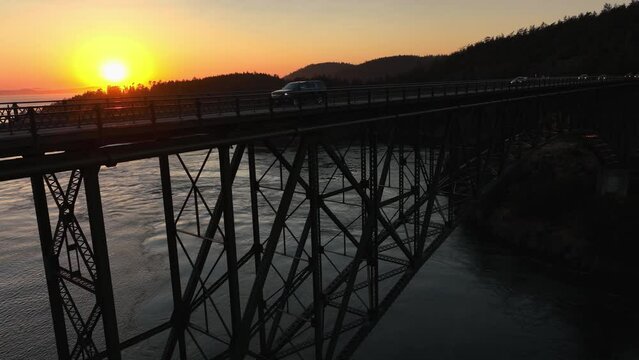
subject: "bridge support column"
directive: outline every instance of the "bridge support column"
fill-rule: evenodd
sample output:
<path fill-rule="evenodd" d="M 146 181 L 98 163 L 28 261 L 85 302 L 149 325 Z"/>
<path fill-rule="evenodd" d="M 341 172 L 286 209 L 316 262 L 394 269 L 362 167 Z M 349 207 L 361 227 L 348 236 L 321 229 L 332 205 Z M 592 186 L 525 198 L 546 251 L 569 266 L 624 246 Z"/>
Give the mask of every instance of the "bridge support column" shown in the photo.
<path fill-rule="evenodd" d="M 324 337 L 324 298 L 322 280 L 322 254 L 320 222 L 319 183 L 319 172 L 317 144 L 314 140 L 309 145 L 308 151 L 309 181 L 310 215 L 311 237 L 311 259 L 313 298 L 313 318 L 315 349 L 315 359 L 323 359 Z"/>
<path fill-rule="evenodd" d="M 85 185 L 86 199 L 97 274 L 96 287 L 96 300 L 102 311 L 103 323 L 107 355 L 110 360 L 117 360 L 121 359 L 117 320 L 113 292 L 106 239 L 106 235 L 102 207 L 98 175 L 99 171 L 99 167 L 91 167 L 82 170 L 85 180 Z"/>
<path fill-rule="evenodd" d="M 252 230 L 253 234 L 254 262 L 254 268 L 256 273 L 259 271 L 261 262 L 262 254 L 260 235 L 259 206 L 258 199 L 259 184 L 256 173 L 255 152 L 254 145 L 250 144 L 248 147 L 248 152 L 249 172 L 251 207 Z M 264 324 L 264 304 L 263 292 L 261 290 L 256 294 L 258 303 L 259 338 L 260 352 L 264 355 L 267 351 L 266 330 Z"/>
<path fill-rule="evenodd" d="M 369 149 L 369 161 L 370 165 L 369 170 L 369 193 L 368 195 L 371 200 L 367 207 L 368 212 L 367 218 L 370 222 L 371 230 L 369 252 L 367 255 L 367 260 L 369 288 L 369 311 L 371 314 L 377 311 L 379 303 L 378 277 L 379 273 L 378 265 L 378 250 L 377 246 L 378 228 L 377 213 L 379 209 L 379 200 L 381 195 L 378 191 L 378 179 L 377 138 L 378 134 L 373 124 L 368 132 L 369 137 L 368 141 Z M 384 167 L 383 174 L 388 169 L 392 152 L 392 144 L 389 144 L 384 163 Z M 381 185 L 385 186 L 385 175 L 382 175 Z"/>
<path fill-rule="evenodd" d="M 180 360 L 186 360 L 186 346 L 184 332 L 185 325 L 183 320 L 185 312 L 182 300 L 182 295 L 179 266 L 179 262 L 176 237 L 177 232 L 175 223 L 169 162 L 167 154 L 159 157 L 164 209 L 166 231 L 167 233 L 167 242 L 172 289 L 174 311 L 172 318 L 172 326 L 179 329 L 177 332 L 179 347 Z"/>
<path fill-rule="evenodd" d="M 224 242 L 227 264 L 229 293 L 230 301 L 231 323 L 232 336 L 230 346 L 231 359 L 239 359 L 242 357 L 239 350 L 238 337 L 240 333 L 241 317 L 238 268 L 238 264 L 236 248 L 235 227 L 233 200 L 233 193 L 232 188 L 234 176 L 230 159 L 228 146 L 222 146 L 218 148 L 219 156 L 221 188 L 223 204 L 224 226 L 225 231 Z"/>
<path fill-rule="evenodd" d="M 44 265 L 47 286 L 55 336 L 58 356 L 59 359 L 69 359 L 70 357 L 65 321 L 65 318 L 61 295 L 58 288 L 58 269 L 59 267 L 58 258 L 55 253 L 45 189 L 42 176 L 34 174 L 31 178 L 33 196 L 37 220 Z"/>

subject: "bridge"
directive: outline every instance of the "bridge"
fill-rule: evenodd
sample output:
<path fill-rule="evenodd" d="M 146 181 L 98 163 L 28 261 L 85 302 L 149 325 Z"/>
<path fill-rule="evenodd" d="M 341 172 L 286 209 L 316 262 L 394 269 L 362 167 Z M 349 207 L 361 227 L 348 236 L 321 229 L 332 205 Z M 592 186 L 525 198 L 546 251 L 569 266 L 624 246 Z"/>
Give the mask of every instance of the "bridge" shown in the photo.
<path fill-rule="evenodd" d="M 614 150 L 623 165 L 635 159 L 638 132 L 635 100 L 639 90 L 638 81 L 612 77 L 603 81 L 572 78 L 542 78 L 515 85 L 503 80 L 376 86 L 329 89 L 317 102 L 276 105 L 266 93 L 58 101 L 6 104 L 0 108 L 0 181 L 30 177 L 58 358 L 63 359 L 119 359 L 147 341 L 159 338 L 163 345 L 157 359 L 212 358 L 216 359 L 349 358 L 412 278 L 477 202 L 506 176 L 521 157 L 562 131 L 587 131 L 599 134 Z M 118 327 L 111 271 L 99 172 L 120 163 L 157 157 L 166 232 L 166 254 L 169 264 L 172 306 L 166 320 L 130 338 L 122 338 Z M 76 209 L 86 211 L 88 225 L 82 222 Z M 49 203 L 56 205 L 58 213 L 49 213 Z M 186 191 L 175 190 L 177 184 L 186 184 Z M 77 303 L 92 298 L 90 305 Z"/>

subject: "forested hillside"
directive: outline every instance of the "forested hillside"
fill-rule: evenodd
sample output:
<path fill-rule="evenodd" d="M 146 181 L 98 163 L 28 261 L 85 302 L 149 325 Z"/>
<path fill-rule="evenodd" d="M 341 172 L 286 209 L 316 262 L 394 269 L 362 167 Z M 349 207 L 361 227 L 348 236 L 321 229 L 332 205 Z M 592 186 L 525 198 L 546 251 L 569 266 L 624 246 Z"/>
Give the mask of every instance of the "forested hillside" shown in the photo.
<path fill-rule="evenodd" d="M 418 69 L 402 75 L 397 80 L 454 80 L 511 77 L 521 75 L 546 75 L 551 76 L 589 74 L 612 74 L 639 73 L 639 1 L 634 0 L 631 4 L 615 6 L 606 5 L 600 13 L 586 13 L 564 19 L 555 23 L 529 27 L 510 34 L 488 38 L 438 60 L 428 69 Z"/>
<path fill-rule="evenodd" d="M 520 29 L 510 34 L 490 37 L 445 56 L 430 57 L 398 56 L 378 59 L 349 68 L 347 72 L 335 74 L 314 74 L 314 77 L 321 77 L 341 83 L 378 82 L 402 82 L 444 80 L 465 80 L 493 78 L 506 78 L 518 76 L 554 76 L 588 74 L 614 74 L 639 73 L 639 1 L 635 0 L 627 5 L 607 5 L 598 13 L 590 12 L 562 19 L 551 24 L 540 24 Z"/>
<path fill-rule="evenodd" d="M 439 57 L 431 56 L 424 56 L 400 55 L 398 56 L 385 57 L 372 60 L 356 65 L 344 63 L 323 63 L 310 65 L 300 69 L 286 76 L 285 79 L 293 80 L 298 79 L 323 78 L 329 82 L 336 83 L 360 83 L 383 82 L 388 79 L 396 77 L 404 73 L 418 69 L 427 69 Z"/>

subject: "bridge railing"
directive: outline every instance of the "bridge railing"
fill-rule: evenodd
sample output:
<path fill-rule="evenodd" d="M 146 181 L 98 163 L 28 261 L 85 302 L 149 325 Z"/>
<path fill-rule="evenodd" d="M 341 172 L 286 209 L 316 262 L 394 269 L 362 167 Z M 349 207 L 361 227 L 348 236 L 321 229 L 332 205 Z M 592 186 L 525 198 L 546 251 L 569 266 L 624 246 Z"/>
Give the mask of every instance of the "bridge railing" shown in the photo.
<path fill-rule="evenodd" d="M 206 120 L 223 117 L 236 117 L 260 113 L 267 114 L 345 106 L 343 107 L 412 101 L 445 96 L 468 95 L 492 92 L 514 91 L 537 88 L 549 88 L 565 86 L 581 86 L 630 80 L 618 77 L 580 79 L 575 77 L 557 77 L 553 78 L 535 78 L 519 81 L 503 79 L 480 81 L 475 81 L 359 86 L 330 89 L 310 101 L 292 101 L 284 103 L 276 101 L 269 93 L 260 92 L 229 95 L 177 96 L 171 97 L 125 98 L 90 100 L 67 100 L 37 103 L 31 102 L 0 104 L 0 134 L 29 133 L 35 134 L 39 131 L 53 128 L 76 127 L 132 126 L 146 124 L 154 124 L 159 121 Z"/>

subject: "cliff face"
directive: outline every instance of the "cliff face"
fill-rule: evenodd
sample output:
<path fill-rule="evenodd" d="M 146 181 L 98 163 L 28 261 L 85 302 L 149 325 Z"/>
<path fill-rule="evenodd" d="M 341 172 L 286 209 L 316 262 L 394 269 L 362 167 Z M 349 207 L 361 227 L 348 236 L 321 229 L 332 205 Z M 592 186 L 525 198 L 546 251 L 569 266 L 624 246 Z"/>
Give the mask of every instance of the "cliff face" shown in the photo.
<path fill-rule="evenodd" d="M 541 258 L 581 271 L 601 273 L 619 273 L 639 275 L 639 267 L 635 265 L 633 258 L 639 247 L 636 241 L 639 237 L 638 222 L 634 218 L 639 212 L 638 200 L 631 198 L 620 198 L 597 195 L 597 181 L 601 166 L 597 158 L 578 137 L 564 136 L 537 150 L 522 162 L 519 173 L 502 191 L 496 204 L 476 218 L 476 222 L 489 236 L 521 247 Z"/>

